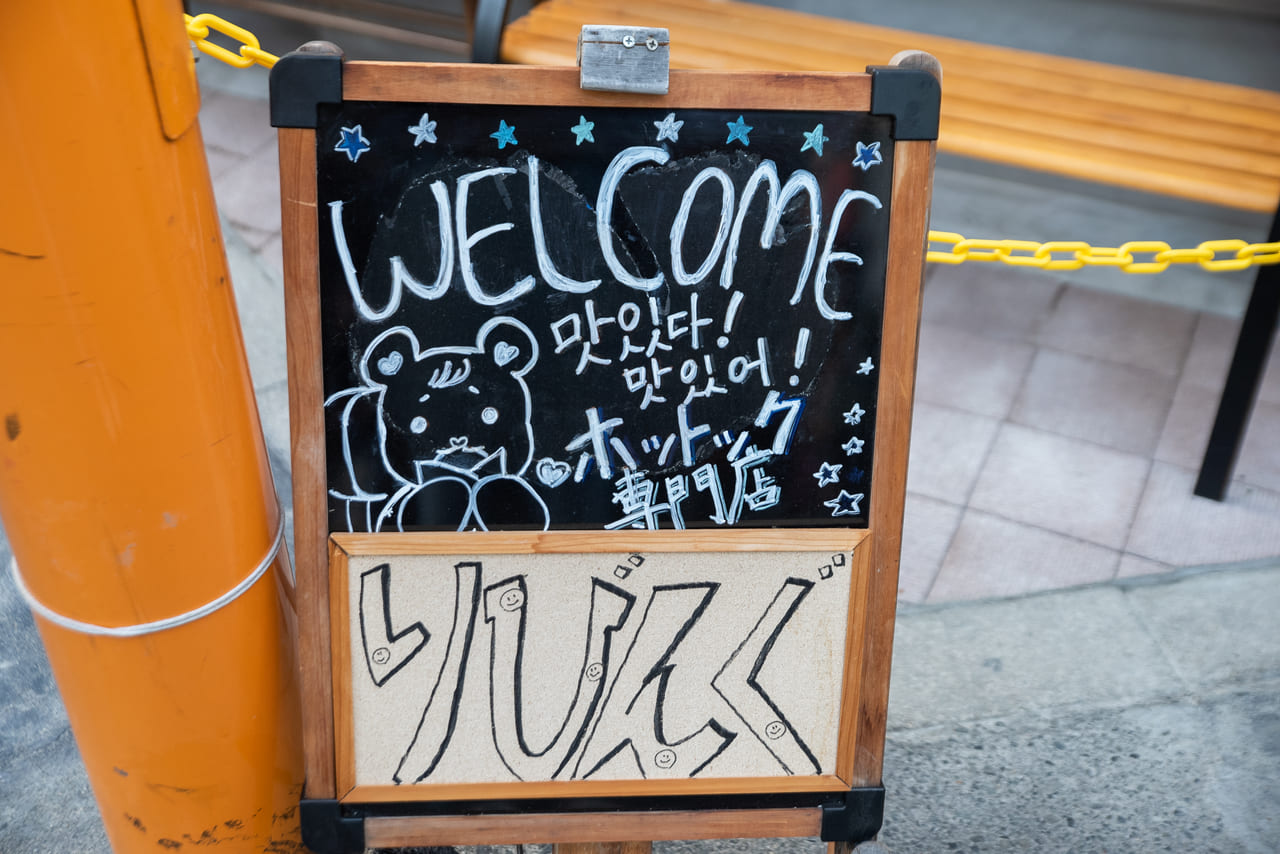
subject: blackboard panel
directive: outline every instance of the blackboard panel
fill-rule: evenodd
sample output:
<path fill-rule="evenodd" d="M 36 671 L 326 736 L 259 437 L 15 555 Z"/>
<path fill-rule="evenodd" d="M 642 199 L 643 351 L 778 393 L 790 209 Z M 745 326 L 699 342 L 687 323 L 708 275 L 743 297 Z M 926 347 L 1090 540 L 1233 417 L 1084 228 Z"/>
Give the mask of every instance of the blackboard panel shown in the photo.
<path fill-rule="evenodd" d="M 869 511 L 893 155 L 890 119 L 850 112 L 684 110 L 349 102 L 321 108 L 316 135 L 319 247 L 330 531 L 487 530 L 866 525 Z"/>

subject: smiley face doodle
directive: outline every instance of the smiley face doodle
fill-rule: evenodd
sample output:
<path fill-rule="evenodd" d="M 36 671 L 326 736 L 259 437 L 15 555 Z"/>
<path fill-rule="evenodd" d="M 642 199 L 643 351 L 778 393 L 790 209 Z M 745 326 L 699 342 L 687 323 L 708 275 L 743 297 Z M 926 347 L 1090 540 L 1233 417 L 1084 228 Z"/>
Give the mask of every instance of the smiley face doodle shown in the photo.
<path fill-rule="evenodd" d="M 517 611 L 524 605 L 525 599 L 524 593 L 518 589 L 513 588 L 504 592 L 499 599 L 499 605 L 504 611 L 511 612 Z"/>
<path fill-rule="evenodd" d="M 782 721 L 776 720 L 767 724 L 764 729 L 764 733 L 769 739 L 776 740 L 784 736 L 786 732 L 786 726 Z"/>
<path fill-rule="evenodd" d="M 667 770 L 671 768 L 675 765 L 677 758 L 676 752 L 668 748 L 657 752 L 654 757 L 654 763 L 659 769 Z"/>

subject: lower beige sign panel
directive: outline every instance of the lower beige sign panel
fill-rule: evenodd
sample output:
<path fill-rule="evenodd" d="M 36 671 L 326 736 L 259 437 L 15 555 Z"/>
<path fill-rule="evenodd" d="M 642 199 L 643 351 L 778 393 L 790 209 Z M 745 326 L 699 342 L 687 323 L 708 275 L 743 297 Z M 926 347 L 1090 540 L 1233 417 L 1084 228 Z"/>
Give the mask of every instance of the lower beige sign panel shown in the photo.
<path fill-rule="evenodd" d="M 345 723 L 350 741 L 338 775 L 356 787 L 585 781 L 829 777 L 837 773 L 851 594 L 859 561 L 848 537 L 838 550 L 701 552 L 642 549 L 604 553 L 399 554 L 356 549 L 335 563 L 335 653 L 349 677 L 349 692 L 338 689 L 340 741 Z"/>

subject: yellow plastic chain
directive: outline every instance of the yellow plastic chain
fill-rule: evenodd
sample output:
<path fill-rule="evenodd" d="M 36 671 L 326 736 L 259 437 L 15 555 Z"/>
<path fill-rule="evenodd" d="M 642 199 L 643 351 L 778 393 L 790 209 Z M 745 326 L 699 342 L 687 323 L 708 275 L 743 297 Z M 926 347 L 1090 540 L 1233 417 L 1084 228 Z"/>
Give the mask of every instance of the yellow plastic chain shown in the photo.
<path fill-rule="evenodd" d="M 261 49 L 258 38 L 252 33 L 213 14 L 205 13 L 194 16 L 184 15 L 187 34 L 201 52 L 237 68 L 244 69 L 256 64 L 270 69 L 279 58 Z M 241 43 L 238 54 L 208 40 L 211 29 Z"/>
<path fill-rule="evenodd" d="M 1010 265 L 1048 270 L 1076 270 L 1086 266 L 1114 267 L 1126 273 L 1149 274 L 1163 272 L 1172 264 L 1198 263 L 1206 271 L 1217 272 L 1242 270 L 1254 265 L 1272 265 L 1280 263 L 1280 242 L 1249 244 L 1237 239 L 1206 241 L 1191 249 L 1174 249 L 1162 241 L 1130 241 L 1117 248 L 1095 247 L 1081 241 L 1053 241 L 1044 243 L 1003 239 L 968 239 L 954 232 L 929 231 L 927 261 L 953 265 L 967 261 L 1000 262 Z M 185 15 L 186 30 L 189 37 L 203 53 L 238 68 L 248 68 L 256 64 L 270 69 L 279 58 L 262 50 L 255 34 L 212 14 L 206 13 L 194 16 Z M 241 43 L 238 54 L 207 40 L 211 29 Z M 935 244 L 949 245 L 950 249 L 933 249 Z M 1138 260 L 1137 256 L 1151 255 L 1150 260 Z M 1235 253 L 1220 258 L 1218 253 Z"/>
<path fill-rule="evenodd" d="M 1130 241 L 1116 248 L 1098 247 L 1080 241 L 1054 241 L 1043 243 L 1031 241 L 991 239 L 969 239 L 952 232 L 930 231 L 928 237 L 930 248 L 926 256 L 929 262 L 955 265 L 968 261 L 998 261 L 1009 265 L 1051 270 L 1076 270 L 1086 266 L 1114 267 L 1126 273 L 1151 274 L 1163 272 L 1172 264 L 1198 263 L 1206 271 L 1217 272 L 1242 270 L 1254 265 L 1272 265 L 1280 263 L 1280 242 L 1250 244 L 1238 239 L 1205 241 L 1194 248 L 1176 250 L 1163 241 Z M 933 244 L 950 245 L 949 249 L 933 249 Z"/>

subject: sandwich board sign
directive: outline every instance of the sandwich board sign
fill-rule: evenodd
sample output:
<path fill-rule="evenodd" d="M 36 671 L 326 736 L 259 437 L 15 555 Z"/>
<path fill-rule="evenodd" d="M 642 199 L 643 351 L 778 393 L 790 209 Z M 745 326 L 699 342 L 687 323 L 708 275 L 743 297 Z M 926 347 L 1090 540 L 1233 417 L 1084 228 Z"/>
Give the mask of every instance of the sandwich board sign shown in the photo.
<path fill-rule="evenodd" d="M 812 835 L 855 843 L 876 833 L 882 811 L 881 761 L 938 85 L 926 71 L 891 66 L 850 74 L 672 72 L 666 94 L 584 90 L 575 69 L 343 61 L 337 51 L 312 46 L 283 58 L 272 74 L 272 115 L 280 140 L 306 779 L 303 838 L 317 852 L 414 845 Z"/>

